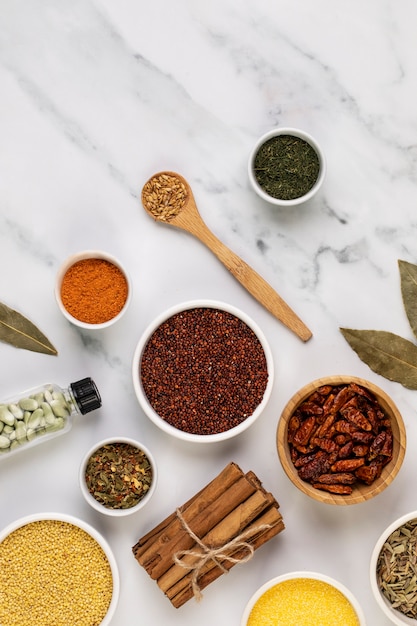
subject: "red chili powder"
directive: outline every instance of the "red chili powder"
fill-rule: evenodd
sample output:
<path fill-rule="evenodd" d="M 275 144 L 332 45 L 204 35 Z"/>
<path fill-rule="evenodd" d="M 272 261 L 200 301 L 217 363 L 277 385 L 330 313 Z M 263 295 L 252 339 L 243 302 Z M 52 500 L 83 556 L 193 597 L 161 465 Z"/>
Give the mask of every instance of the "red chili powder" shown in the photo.
<path fill-rule="evenodd" d="M 121 270 L 115 265 L 107 260 L 95 258 L 87 258 L 74 263 L 66 272 L 63 278 L 61 288 L 61 300 L 67 311 L 75 318 L 85 323 L 98 324 L 106 322 L 114 318 L 122 310 L 128 295 L 128 286 L 126 278 Z"/>
<path fill-rule="evenodd" d="M 255 333 L 239 318 L 227 312 L 211 308 L 195 308 L 178 313 L 164 322 L 155 330 L 144 349 L 141 360 L 139 373 L 144 392 L 153 408 L 159 416 L 178 429 L 192 434 L 207 435 L 223 432 L 240 424 L 251 415 L 262 400 L 268 381 L 267 363 L 263 348 Z"/>

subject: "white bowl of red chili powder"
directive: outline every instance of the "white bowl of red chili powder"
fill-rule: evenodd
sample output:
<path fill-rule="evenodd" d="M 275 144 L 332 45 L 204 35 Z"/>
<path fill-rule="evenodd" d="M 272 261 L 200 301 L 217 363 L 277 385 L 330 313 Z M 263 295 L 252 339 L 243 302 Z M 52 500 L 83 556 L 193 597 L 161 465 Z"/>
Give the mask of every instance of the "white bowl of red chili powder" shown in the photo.
<path fill-rule="evenodd" d="M 55 295 L 58 306 L 64 316 L 73 324 L 85 329 L 101 329 L 106 328 L 118 321 L 125 313 L 130 303 L 132 292 L 132 286 L 128 273 L 122 264 L 115 256 L 99 250 L 86 250 L 72 255 L 66 259 L 58 270 L 55 287 Z"/>
<path fill-rule="evenodd" d="M 42 626 L 46 623 L 74 624 L 81 623 L 87 626 L 108 626 L 114 616 L 120 593 L 120 579 L 117 564 L 109 545 L 100 533 L 87 523 L 70 515 L 58 513 L 40 513 L 18 519 L 0 532 L 0 584 L 2 592 L 2 600 L 0 604 L 0 623 L 4 626 Z"/>
<path fill-rule="evenodd" d="M 147 328 L 138 342 L 134 355 L 132 370 L 134 389 L 140 405 L 147 416 L 165 433 L 186 441 L 204 443 L 218 442 L 237 436 L 251 426 L 261 415 L 267 404 L 272 390 L 274 374 L 272 354 L 265 336 L 257 324 L 246 314 L 232 305 L 217 301 L 197 300 L 176 305 L 159 315 Z"/>
<path fill-rule="evenodd" d="M 338 581 L 324 574 L 307 571 L 295 571 L 278 576 L 265 583 L 255 592 L 246 605 L 241 620 L 241 626 L 263 626 L 268 623 L 277 626 L 286 626 L 290 623 L 299 626 L 341 626 L 366 626 L 365 617 L 361 607 L 351 591 Z"/>

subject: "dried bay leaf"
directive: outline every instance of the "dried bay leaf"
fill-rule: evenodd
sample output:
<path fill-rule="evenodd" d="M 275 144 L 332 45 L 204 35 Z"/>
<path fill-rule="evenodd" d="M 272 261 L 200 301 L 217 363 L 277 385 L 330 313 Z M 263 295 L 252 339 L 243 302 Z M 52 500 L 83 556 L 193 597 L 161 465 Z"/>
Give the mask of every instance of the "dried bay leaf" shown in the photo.
<path fill-rule="evenodd" d="M 414 335 L 417 337 L 417 266 L 405 261 L 400 260 L 398 261 L 401 283 L 401 290 L 404 307 L 409 323 Z"/>
<path fill-rule="evenodd" d="M 397 382 L 409 389 L 417 390 L 417 345 L 391 332 L 374 330 L 356 330 L 344 328 L 339 328 L 346 340 L 362 361 L 366 363 L 373 371 L 392 381 Z"/>
<path fill-rule="evenodd" d="M 41 331 L 28 319 L 18 312 L 10 308 L 4 304 L 0 303 L 0 341 L 13 345 L 15 347 L 45 354 L 57 355 L 58 353 L 55 348 Z"/>

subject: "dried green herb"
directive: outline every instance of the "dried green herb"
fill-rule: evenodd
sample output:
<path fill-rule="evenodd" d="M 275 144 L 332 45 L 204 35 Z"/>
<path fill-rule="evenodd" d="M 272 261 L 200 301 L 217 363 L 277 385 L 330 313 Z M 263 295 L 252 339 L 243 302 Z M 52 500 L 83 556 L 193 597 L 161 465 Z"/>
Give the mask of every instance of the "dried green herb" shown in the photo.
<path fill-rule="evenodd" d="M 4 304 L 0 303 L 0 341 L 13 345 L 15 347 L 45 354 L 58 355 L 57 351 L 44 334 L 30 321 L 20 313 L 10 308 Z"/>
<path fill-rule="evenodd" d="M 88 490 L 99 503 L 108 508 L 115 509 L 128 509 L 137 504 L 147 493 L 151 485 L 153 477 L 151 464 L 143 450 L 124 442 L 116 442 L 107 444 L 98 449 L 90 458 L 86 466 L 85 477 Z"/>
<path fill-rule="evenodd" d="M 373 330 L 356 330 L 341 328 L 342 334 L 361 360 L 367 364 L 373 371 L 392 381 L 401 383 L 404 387 L 415 390 L 417 389 L 417 346 L 411 342 L 399 336 L 389 332 Z"/>
<path fill-rule="evenodd" d="M 260 146 L 254 159 L 254 175 L 261 188 L 271 197 L 283 200 L 291 200 L 303 196 L 314 186 L 319 174 L 320 164 L 318 156 L 315 150 L 307 141 L 292 135 L 278 135 L 269 139 Z"/>
<path fill-rule="evenodd" d="M 417 390 L 417 345 L 391 332 L 372 330 L 356 330 L 344 328 L 339 328 L 347 341 L 360 358 L 364 362 L 375 372 L 390 380 L 400 383 L 405 387 L 413 390 Z M 417 313 L 416 309 L 417 295 L 417 266 L 407 262 L 398 260 L 401 283 L 401 289 L 404 307 L 413 333 L 417 338 Z"/>
<path fill-rule="evenodd" d="M 386 540 L 382 548 L 377 561 L 377 581 L 381 591 L 395 609 L 411 618 L 417 618 L 417 520 L 413 519 L 396 529 Z"/>
<path fill-rule="evenodd" d="M 401 280 L 401 288 L 403 303 L 407 317 L 414 335 L 417 337 L 417 266 L 407 262 L 399 260 L 398 262 Z"/>

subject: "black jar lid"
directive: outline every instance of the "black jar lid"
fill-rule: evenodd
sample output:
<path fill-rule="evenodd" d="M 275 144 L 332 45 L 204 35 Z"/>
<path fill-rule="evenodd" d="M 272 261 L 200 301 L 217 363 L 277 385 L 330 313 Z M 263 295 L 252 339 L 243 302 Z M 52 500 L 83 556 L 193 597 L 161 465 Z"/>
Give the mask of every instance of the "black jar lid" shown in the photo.
<path fill-rule="evenodd" d="M 88 377 L 70 384 L 70 387 L 74 398 L 80 411 L 83 415 L 101 407 L 102 403 L 100 394 L 95 383 L 91 378 Z"/>

